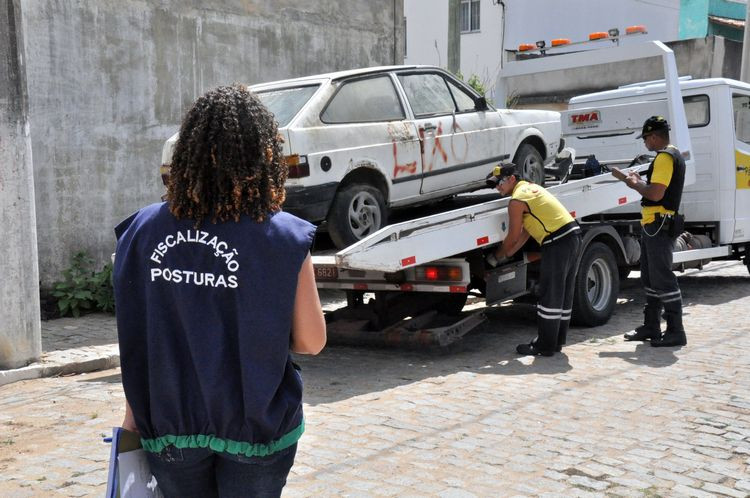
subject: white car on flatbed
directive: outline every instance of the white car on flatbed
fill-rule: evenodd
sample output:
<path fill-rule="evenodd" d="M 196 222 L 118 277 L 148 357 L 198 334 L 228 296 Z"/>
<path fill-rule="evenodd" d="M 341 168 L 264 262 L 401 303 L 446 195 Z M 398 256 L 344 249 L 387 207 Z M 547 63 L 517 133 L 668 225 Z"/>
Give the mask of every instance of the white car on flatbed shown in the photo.
<path fill-rule="evenodd" d="M 387 225 L 388 209 L 425 203 L 485 187 L 485 176 L 497 162 L 511 160 L 520 165 L 524 176 L 540 184 L 544 182 L 544 168 L 562 148 L 560 114 L 552 111 L 496 110 L 471 88 L 444 70 L 429 66 L 393 66 L 353 70 L 254 85 L 249 87 L 274 114 L 285 142 L 284 149 L 289 169 L 285 210 L 315 223 L 325 221 L 332 239 L 338 247 L 346 247 Z M 162 164 L 168 168 L 177 135 L 173 135 L 164 145 Z"/>

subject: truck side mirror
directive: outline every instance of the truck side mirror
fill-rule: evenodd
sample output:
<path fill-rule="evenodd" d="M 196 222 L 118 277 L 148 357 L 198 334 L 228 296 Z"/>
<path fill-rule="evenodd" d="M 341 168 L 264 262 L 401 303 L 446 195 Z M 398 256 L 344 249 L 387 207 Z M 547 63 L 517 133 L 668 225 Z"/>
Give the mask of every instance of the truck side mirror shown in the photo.
<path fill-rule="evenodd" d="M 488 105 L 485 96 L 481 96 L 475 99 L 475 110 L 480 111 L 485 111 L 488 109 Z"/>

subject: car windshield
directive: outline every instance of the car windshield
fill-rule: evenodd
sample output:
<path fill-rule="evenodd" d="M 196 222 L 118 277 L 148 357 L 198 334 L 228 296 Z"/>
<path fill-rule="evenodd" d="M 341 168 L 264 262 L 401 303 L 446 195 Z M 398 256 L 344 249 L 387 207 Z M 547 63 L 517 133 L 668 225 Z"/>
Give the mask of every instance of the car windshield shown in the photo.
<path fill-rule="evenodd" d="M 255 92 L 261 101 L 274 115 L 278 123 L 279 127 L 286 127 L 289 123 L 315 92 L 319 85 L 305 86 L 270 90 Z"/>

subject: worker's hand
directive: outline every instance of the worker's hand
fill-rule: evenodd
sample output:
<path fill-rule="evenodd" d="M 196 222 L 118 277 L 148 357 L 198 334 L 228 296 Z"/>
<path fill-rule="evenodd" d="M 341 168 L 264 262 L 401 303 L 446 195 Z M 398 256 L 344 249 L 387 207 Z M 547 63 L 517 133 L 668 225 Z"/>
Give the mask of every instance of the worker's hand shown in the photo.
<path fill-rule="evenodd" d="M 505 263 L 509 261 L 508 257 L 497 258 L 494 252 L 489 254 L 488 254 L 485 259 L 486 263 L 490 266 L 494 268 Z"/>
<path fill-rule="evenodd" d="M 619 180 L 624 181 L 626 180 L 627 176 L 621 170 L 616 167 L 611 167 L 611 172 L 613 176 Z"/>
<path fill-rule="evenodd" d="M 630 172 L 624 181 L 630 187 L 635 189 L 637 185 L 641 183 L 641 179 L 640 175 L 636 172 Z"/>

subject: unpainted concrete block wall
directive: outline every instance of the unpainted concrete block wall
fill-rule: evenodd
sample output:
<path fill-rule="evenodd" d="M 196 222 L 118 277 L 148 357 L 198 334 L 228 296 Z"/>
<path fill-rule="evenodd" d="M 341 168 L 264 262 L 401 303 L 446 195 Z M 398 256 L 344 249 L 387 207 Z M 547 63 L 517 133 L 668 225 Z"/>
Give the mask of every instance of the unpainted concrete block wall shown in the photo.
<path fill-rule="evenodd" d="M 211 87 L 235 82 L 254 83 L 350 68 L 403 63 L 403 0 L 323 0 L 308 2 L 281 0 L 220 0 L 209 2 L 166 0 L 80 0 L 69 2 L 50 0 L 22 0 L 23 23 L 26 39 L 29 108 L 36 194 L 40 275 L 43 288 L 49 286 L 69 264 L 71 255 L 83 249 L 97 258 L 99 264 L 106 262 L 114 246 L 113 225 L 144 204 L 158 201 L 163 190 L 158 172 L 163 141 L 176 131 L 183 113 L 195 98 Z"/>

